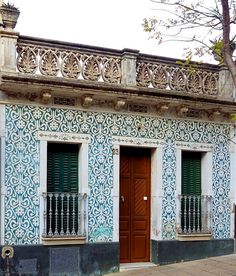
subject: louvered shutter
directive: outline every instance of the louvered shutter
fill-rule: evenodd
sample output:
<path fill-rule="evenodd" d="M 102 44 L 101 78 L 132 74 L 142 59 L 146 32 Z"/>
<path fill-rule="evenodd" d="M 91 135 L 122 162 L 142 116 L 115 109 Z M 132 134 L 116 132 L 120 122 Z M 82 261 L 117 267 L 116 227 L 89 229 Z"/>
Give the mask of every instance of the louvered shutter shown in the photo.
<path fill-rule="evenodd" d="M 201 201 L 199 197 L 192 197 L 195 196 L 200 196 L 201 194 L 201 152 L 197 152 L 183 151 L 182 154 L 182 195 L 189 196 L 182 198 L 181 203 L 181 215 L 182 213 L 181 221 L 181 225 L 182 229 L 191 229 L 191 231 L 196 231 L 201 228 Z"/>
<path fill-rule="evenodd" d="M 47 174 L 47 192 L 68 193 L 78 193 L 78 152 L 79 148 L 78 144 L 70 144 L 48 143 L 48 151 Z M 64 233 L 73 234 L 72 229 L 77 234 L 78 228 L 78 198 L 70 196 L 69 200 L 66 193 L 63 197 L 63 204 L 60 196 L 57 202 L 55 201 L 55 197 L 51 197 L 51 203 L 50 205 L 50 200 L 48 197 L 47 206 L 47 212 L 49 215 L 49 209 L 51 205 L 51 228 L 53 234 L 57 228 L 60 232 L 63 228 Z M 49 231 L 49 221 L 50 217 L 48 215 L 47 220 L 47 234 Z M 56 209 L 57 211 L 57 220 L 56 217 Z M 61 215 L 63 212 L 63 220 Z M 73 217 L 73 214 L 77 214 Z"/>
<path fill-rule="evenodd" d="M 201 152 L 197 152 L 183 151 L 182 154 L 182 194 L 185 195 L 201 195 Z"/>
<path fill-rule="evenodd" d="M 47 176 L 47 188 L 48 192 L 78 192 L 78 144 L 66 144 L 52 143 L 48 143 L 48 156 L 47 169 L 48 167 Z"/>

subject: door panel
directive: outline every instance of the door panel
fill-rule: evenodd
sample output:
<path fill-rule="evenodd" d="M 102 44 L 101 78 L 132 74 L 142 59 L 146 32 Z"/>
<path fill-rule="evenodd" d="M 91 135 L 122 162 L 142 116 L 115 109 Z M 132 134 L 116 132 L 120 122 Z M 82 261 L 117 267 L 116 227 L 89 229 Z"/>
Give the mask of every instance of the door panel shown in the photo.
<path fill-rule="evenodd" d="M 133 257 L 135 261 L 137 260 L 144 259 L 146 262 L 146 256 L 147 242 L 149 243 L 149 239 L 148 242 L 147 239 L 146 235 L 135 235 L 133 241 L 134 251 L 134 255 Z"/>
<path fill-rule="evenodd" d="M 150 163 L 151 153 L 150 149 L 122 147 L 120 151 L 120 262 L 144 262 L 150 260 Z"/>

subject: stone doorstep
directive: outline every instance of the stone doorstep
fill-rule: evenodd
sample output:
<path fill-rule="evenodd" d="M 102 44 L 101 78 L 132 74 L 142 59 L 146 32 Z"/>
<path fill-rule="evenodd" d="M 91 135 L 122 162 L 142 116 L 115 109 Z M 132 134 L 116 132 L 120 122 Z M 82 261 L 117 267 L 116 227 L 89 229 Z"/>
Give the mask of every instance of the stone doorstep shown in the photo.
<path fill-rule="evenodd" d="M 43 244 L 46 245 L 66 245 L 81 244 L 85 244 L 86 242 L 86 237 L 43 237 L 42 240 Z"/>
<path fill-rule="evenodd" d="M 120 272 L 128 271 L 133 270 L 141 269 L 145 269 L 153 267 L 156 267 L 157 265 L 153 263 L 149 262 L 141 262 L 139 263 L 124 263 L 120 264 Z"/>

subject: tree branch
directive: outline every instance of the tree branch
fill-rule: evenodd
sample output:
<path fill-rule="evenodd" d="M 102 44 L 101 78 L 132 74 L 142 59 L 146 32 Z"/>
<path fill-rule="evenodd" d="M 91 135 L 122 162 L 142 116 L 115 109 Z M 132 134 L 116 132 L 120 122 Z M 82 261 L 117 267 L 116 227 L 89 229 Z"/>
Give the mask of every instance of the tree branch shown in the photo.
<path fill-rule="evenodd" d="M 221 0 L 222 9 L 223 23 L 222 21 L 223 37 L 223 46 L 222 53 L 223 51 L 224 60 L 230 71 L 232 75 L 233 80 L 236 87 L 236 65 L 232 58 L 232 52 L 230 42 L 230 15 L 228 1 L 226 0 Z"/>

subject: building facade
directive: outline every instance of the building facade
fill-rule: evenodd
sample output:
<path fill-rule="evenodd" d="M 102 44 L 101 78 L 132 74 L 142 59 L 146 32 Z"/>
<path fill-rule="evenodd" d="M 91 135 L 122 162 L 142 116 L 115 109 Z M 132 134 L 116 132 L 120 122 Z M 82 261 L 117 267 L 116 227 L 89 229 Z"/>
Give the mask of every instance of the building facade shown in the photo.
<path fill-rule="evenodd" d="M 230 75 L 225 68 L 209 64 L 195 65 L 191 67 L 181 66 L 173 59 L 142 54 L 132 49 L 115 50 L 21 36 L 8 26 L 0 30 L 1 53 L 0 60 L 1 77 L 0 86 L 1 93 L 0 114 L 1 158 L 1 243 L 3 254 L 0 270 L 35 275 L 99 275 L 119 270 L 120 262 L 150 262 L 161 264 L 233 253 L 234 247 L 234 159 L 234 125 L 230 118 L 235 111 L 234 100 L 234 89 Z M 13 250 L 8 268 L 4 252 L 8 249 Z"/>

